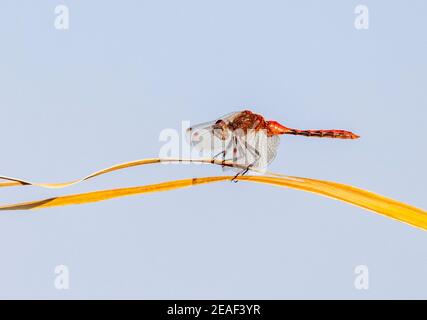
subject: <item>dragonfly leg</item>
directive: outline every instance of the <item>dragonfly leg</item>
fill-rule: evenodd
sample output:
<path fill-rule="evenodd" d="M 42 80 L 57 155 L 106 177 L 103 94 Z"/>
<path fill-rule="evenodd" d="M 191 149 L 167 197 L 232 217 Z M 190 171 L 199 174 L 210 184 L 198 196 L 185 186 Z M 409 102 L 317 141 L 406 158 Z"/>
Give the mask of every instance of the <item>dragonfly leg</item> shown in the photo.
<path fill-rule="evenodd" d="M 212 159 L 215 159 L 219 157 L 220 156 L 222 156 L 222 168 L 224 168 L 225 164 L 224 164 L 226 160 L 225 161 L 226 150 L 224 150 L 220 152 L 215 155 L 214 155 Z"/>
<path fill-rule="evenodd" d="M 237 183 L 239 181 L 237 179 L 240 174 L 240 172 L 238 172 L 231 180 L 231 182 Z"/>
<path fill-rule="evenodd" d="M 236 174 L 231 181 L 236 182 L 234 183 L 238 182 L 237 178 L 240 176 L 244 176 L 252 167 L 255 163 L 256 161 L 254 162 L 249 165 L 244 169 L 243 169 Z"/>
<path fill-rule="evenodd" d="M 236 174 L 231 180 L 232 182 L 237 183 L 238 181 L 237 177 L 245 175 L 249 170 L 251 166 L 250 164 L 249 166 L 244 169 L 243 169 Z"/>
<path fill-rule="evenodd" d="M 248 145 L 246 145 L 246 147 L 247 151 L 248 151 L 255 155 L 256 159 L 251 163 L 244 169 L 239 172 L 235 175 L 231 181 L 235 182 L 239 181 L 237 180 L 238 176 L 242 176 L 246 174 L 258 161 L 260 157 L 260 154 L 258 150 Z"/>
<path fill-rule="evenodd" d="M 246 169 L 245 168 L 241 174 L 243 176 L 244 175 L 249 171 L 250 167 L 249 165 Z"/>
<path fill-rule="evenodd" d="M 231 181 L 232 181 L 236 183 L 238 182 L 237 178 L 240 176 L 244 176 L 257 162 L 259 160 L 260 156 L 259 152 L 255 149 L 254 148 L 254 152 L 256 155 L 257 159 L 256 159 L 251 163 L 244 169 L 243 169 L 236 174 Z M 249 151 L 249 148 L 248 149 Z"/>
<path fill-rule="evenodd" d="M 225 155 L 226 151 L 224 151 L 226 150 L 222 151 L 213 156 L 213 160 L 214 159 L 220 156 L 221 154 L 224 159 Z"/>
<path fill-rule="evenodd" d="M 216 155 L 213 157 L 215 158 L 221 155 L 222 155 L 222 167 L 223 169 L 226 165 L 225 164 L 226 161 L 232 161 L 232 159 L 225 159 L 227 152 L 232 145 L 232 140 L 230 140 L 230 141 L 227 145 L 223 145 L 224 149 L 224 150 L 220 152 Z"/>
<path fill-rule="evenodd" d="M 237 178 L 246 174 L 259 160 L 261 155 L 257 149 L 250 145 L 245 141 L 244 143 L 245 147 L 245 150 L 250 153 L 255 157 L 255 160 L 243 169 L 236 174 L 231 181 L 236 183 L 238 182 Z M 237 138 L 236 140 L 236 145 L 237 143 Z"/>

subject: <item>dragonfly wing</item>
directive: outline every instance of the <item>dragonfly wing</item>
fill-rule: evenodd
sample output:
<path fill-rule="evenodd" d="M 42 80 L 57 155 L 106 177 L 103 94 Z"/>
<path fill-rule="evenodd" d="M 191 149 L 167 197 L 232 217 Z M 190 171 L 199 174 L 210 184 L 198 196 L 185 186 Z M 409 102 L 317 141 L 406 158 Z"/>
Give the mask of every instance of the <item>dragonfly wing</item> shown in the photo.
<path fill-rule="evenodd" d="M 228 123 L 232 122 L 240 113 L 241 115 L 241 111 L 235 111 L 230 113 L 229 113 L 218 118 L 215 122 L 219 120 L 222 120 Z"/>
<path fill-rule="evenodd" d="M 267 163 L 268 165 L 275 159 L 277 155 L 277 151 L 280 144 L 280 138 L 278 135 L 274 135 L 272 136 L 267 138 Z"/>
<path fill-rule="evenodd" d="M 199 150 L 203 152 L 208 151 L 214 156 L 216 152 L 225 151 L 226 148 L 232 135 L 228 130 L 215 129 L 215 124 L 220 120 L 221 120 L 228 124 L 241 112 L 233 112 L 219 118 L 215 120 L 195 125 L 187 129 L 186 135 L 186 139 L 189 144 Z"/>
<path fill-rule="evenodd" d="M 238 136 L 234 135 L 225 155 L 225 159 L 230 160 L 235 164 L 246 167 L 249 166 L 259 169 L 266 169 L 269 164 L 275 159 L 280 141 L 279 136 L 275 136 L 267 137 L 263 131 L 252 136 Z"/>
<path fill-rule="evenodd" d="M 247 151 L 244 147 L 244 142 L 240 137 L 233 135 L 229 140 L 226 146 L 223 159 L 231 162 L 236 165 L 243 166 L 247 166 L 247 162 L 246 157 Z M 240 171 L 243 169 L 240 167 L 233 167 L 225 166 L 222 171 Z"/>

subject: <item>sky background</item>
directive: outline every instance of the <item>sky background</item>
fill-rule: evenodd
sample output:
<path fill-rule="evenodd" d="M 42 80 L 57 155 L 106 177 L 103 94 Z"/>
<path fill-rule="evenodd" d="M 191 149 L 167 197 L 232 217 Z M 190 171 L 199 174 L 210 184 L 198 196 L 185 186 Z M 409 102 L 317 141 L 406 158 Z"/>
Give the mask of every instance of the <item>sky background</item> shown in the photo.
<path fill-rule="evenodd" d="M 348 129 L 362 136 L 355 141 L 283 137 L 277 158 L 269 170 L 292 175 L 336 181 L 357 186 L 427 209 L 426 165 L 427 74 L 426 1 L 327 1 L 94 1 L 45 1 L 1 0 L 0 5 L 0 153 L 0 174 L 44 182 L 69 181 L 115 163 L 157 156 L 162 145 L 158 136 L 165 127 L 180 130 L 181 121 L 204 122 L 239 109 L 250 109 L 291 127 Z M 209 298 L 274 299 L 299 298 L 427 298 L 427 233 L 362 209 L 312 194 L 262 185 L 226 182 L 175 191 L 116 199 L 99 203 L 27 212 L 2 212 L 0 216 L 0 298 L 144 298 L 204 299 Z M 187 165 L 155 165 L 121 171 L 64 190 L 45 190 L 29 187 L 0 189 L 0 202 L 4 204 L 88 191 L 141 185 L 179 178 L 223 174 L 219 167 Z M 62 3 L 69 7 L 70 30 L 56 30 L 54 8 Z M 56 265 L 67 265 L 70 273 L 70 290 L 57 290 L 54 285 Z M 354 9 L 359 3 L 369 6 L 369 30 L 356 30 Z M 369 290 L 357 290 L 354 285 L 356 265 L 369 267 Z"/>

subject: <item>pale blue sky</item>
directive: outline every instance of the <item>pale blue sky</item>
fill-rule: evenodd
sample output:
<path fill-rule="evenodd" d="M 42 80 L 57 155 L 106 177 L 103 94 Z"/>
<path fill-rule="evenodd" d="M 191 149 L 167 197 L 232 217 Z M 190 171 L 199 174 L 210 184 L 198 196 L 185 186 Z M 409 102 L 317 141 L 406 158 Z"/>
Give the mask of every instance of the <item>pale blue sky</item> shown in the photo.
<path fill-rule="evenodd" d="M 291 127 L 349 129 L 363 136 L 359 141 L 339 141 L 285 136 L 271 170 L 287 174 L 331 180 L 362 187 L 427 209 L 425 127 L 427 115 L 427 26 L 425 1 L 300 1 L 55 1 L 3 0 L 0 4 L 0 138 L 1 143 L 0 174 L 40 181 L 61 181 L 81 177 L 93 171 L 120 162 L 159 155 L 159 132 L 165 128 L 180 128 L 181 121 L 203 122 L 246 107 Z M 419 298 L 427 298 L 427 233 L 350 205 L 298 191 L 244 183 L 221 183 L 189 189 L 113 200 L 100 203 L 30 212 L 3 212 L 0 216 L 0 298 Z M 172 165 L 137 168 L 103 177 L 65 190 L 41 190 L 33 187 L 0 189 L 1 204 L 92 190 L 148 184 L 175 178 L 222 174 L 217 167 Z M 55 265 L 66 264 L 70 270 L 70 290 L 58 292 L 53 285 Z M 369 6 L 371 28 L 362 31 L 354 29 L 354 9 L 359 3 Z M 60 31 L 54 28 L 54 8 L 63 3 L 70 9 L 70 30 Z M 354 288 L 354 267 L 361 264 L 369 266 L 370 290 L 359 291 Z"/>

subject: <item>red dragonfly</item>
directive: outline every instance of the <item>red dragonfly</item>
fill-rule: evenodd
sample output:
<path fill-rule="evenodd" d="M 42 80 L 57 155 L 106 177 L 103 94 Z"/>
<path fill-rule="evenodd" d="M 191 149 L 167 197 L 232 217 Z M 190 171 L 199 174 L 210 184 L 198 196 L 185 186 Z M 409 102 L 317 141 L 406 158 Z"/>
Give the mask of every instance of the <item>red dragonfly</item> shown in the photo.
<path fill-rule="evenodd" d="M 261 115 L 252 112 L 247 110 L 230 113 L 213 121 L 197 125 L 187 129 L 187 137 L 191 145 L 203 152 L 210 151 L 210 157 L 216 158 L 222 154 L 223 160 L 228 160 L 240 167 L 245 167 L 234 177 L 234 181 L 240 175 L 244 175 L 252 167 L 259 169 L 265 169 L 273 161 L 276 156 L 280 140 L 280 135 L 286 134 L 295 135 L 300 135 L 310 137 L 348 139 L 357 139 L 359 136 L 351 132 L 343 130 L 303 130 L 288 128 L 276 121 L 268 121 Z"/>

